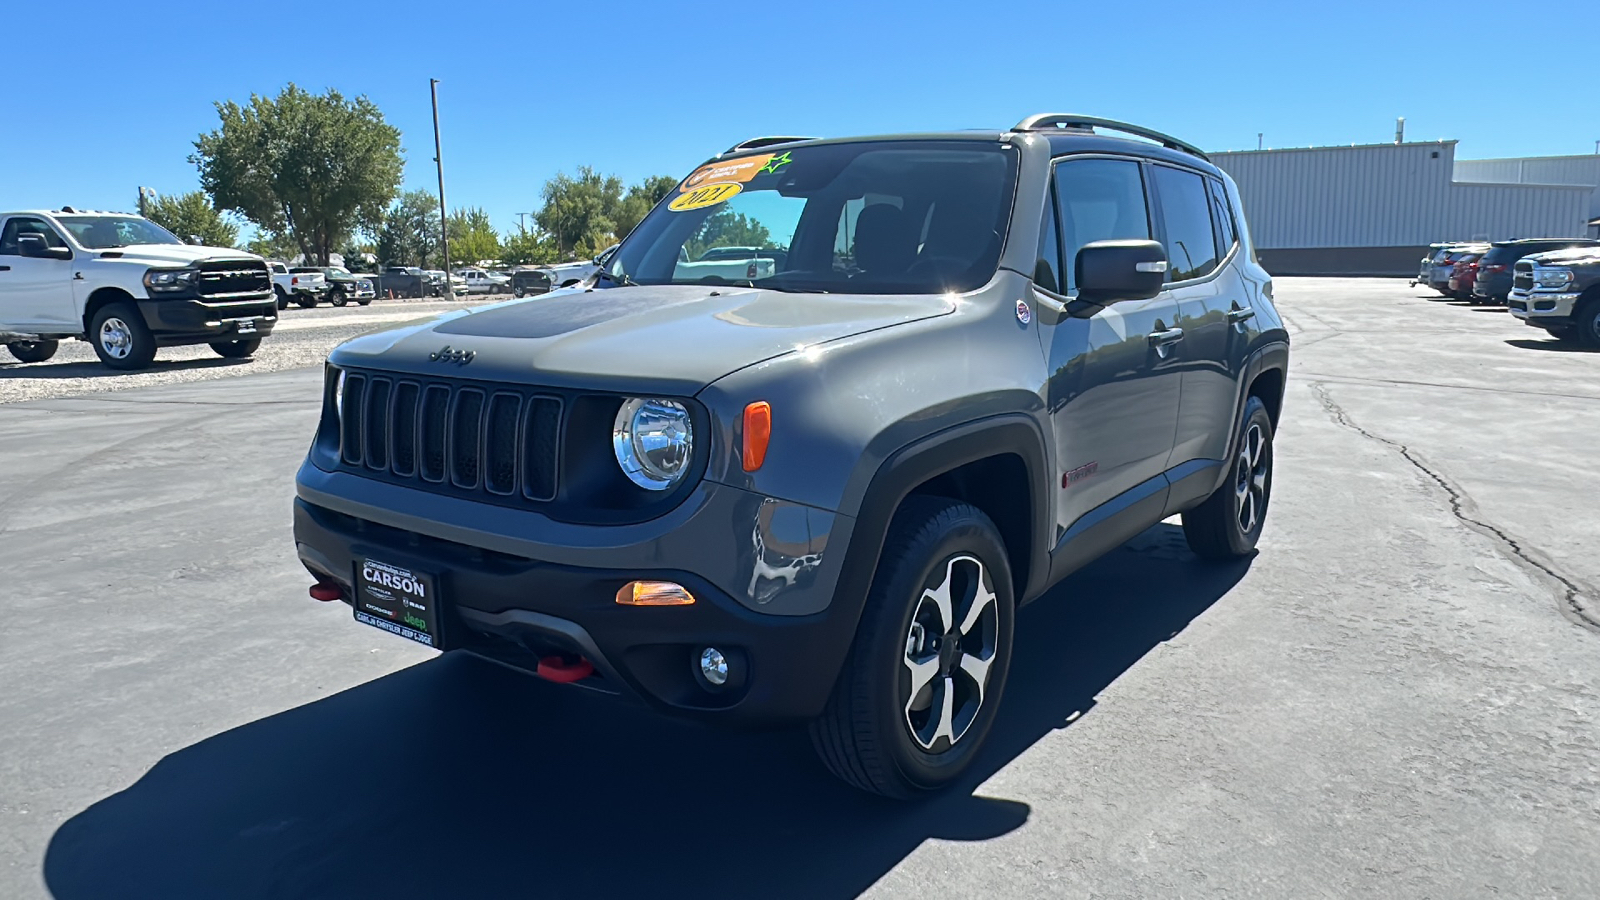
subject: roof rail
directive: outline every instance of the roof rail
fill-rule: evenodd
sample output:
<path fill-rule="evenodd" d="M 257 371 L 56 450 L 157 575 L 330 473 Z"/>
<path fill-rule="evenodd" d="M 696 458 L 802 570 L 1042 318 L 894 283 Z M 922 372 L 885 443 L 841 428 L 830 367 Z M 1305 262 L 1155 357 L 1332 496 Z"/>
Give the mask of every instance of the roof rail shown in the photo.
<path fill-rule="evenodd" d="M 1045 113 L 1032 116 L 1024 119 L 1011 129 L 1012 132 L 1028 132 L 1066 130 L 1093 133 L 1096 128 L 1128 134 L 1154 141 L 1167 148 L 1187 153 L 1209 161 L 1205 153 L 1194 146 L 1169 135 L 1144 127 L 1119 121 L 1082 115 Z"/>
<path fill-rule="evenodd" d="M 766 136 L 752 138 L 735 145 L 723 153 L 730 153 L 761 148 L 781 144 L 811 140 L 815 140 L 815 137 L 788 136 Z"/>

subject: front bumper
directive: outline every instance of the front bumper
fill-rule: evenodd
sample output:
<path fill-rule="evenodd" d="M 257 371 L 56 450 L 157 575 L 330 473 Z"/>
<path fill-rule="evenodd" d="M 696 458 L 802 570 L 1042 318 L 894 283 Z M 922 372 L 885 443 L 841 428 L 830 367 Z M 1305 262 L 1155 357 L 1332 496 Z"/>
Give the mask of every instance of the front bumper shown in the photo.
<path fill-rule="evenodd" d="M 1512 290 L 1508 299 L 1508 306 L 1512 315 L 1530 325 L 1542 328 L 1563 328 L 1573 324 L 1574 308 L 1581 293 L 1573 292 L 1535 291 Z"/>
<path fill-rule="evenodd" d="M 821 713 L 848 651 L 860 613 L 861 599 L 833 596 L 852 521 L 725 486 L 706 484 L 678 508 L 658 519 L 632 526 L 577 526 L 554 522 L 536 513 L 501 509 L 320 469 L 307 462 L 301 472 L 293 522 L 298 556 L 317 579 L 336 582 L 353 597 L 357 567 L 368 558 L 432 574 L 441 600 L 440 650 L 465 650 L 526 671 L 534 671 L 542 655 L 582 655 L 597 670 L 580 685 L 639 698 L 662 711 L 741 724 L 805 720 Z M 615 603 L 617 590 L 633 580 L 664 580 L 683 584 L 698 600 L 688 607 L 632 607 Z M 699 678 L 696 662 L 705 647 L 715 647 L 732 661 L 736 677 L 719 689 Z M 774 553 L 797 551 L 796 515 L 813 551 L 798 568 Z M 769 611 L 811 609 L 806 614 L 773 614 Z"/>
<path fill-rule="evenodd" d="M 139 310 L 158 345 L 163 346 L 258 338 L 269 335 L 279 319 L 275 301 L 269 294 L 264 299 L 210 303 L 197 299 L 147 299 L 138 301 Z"/>

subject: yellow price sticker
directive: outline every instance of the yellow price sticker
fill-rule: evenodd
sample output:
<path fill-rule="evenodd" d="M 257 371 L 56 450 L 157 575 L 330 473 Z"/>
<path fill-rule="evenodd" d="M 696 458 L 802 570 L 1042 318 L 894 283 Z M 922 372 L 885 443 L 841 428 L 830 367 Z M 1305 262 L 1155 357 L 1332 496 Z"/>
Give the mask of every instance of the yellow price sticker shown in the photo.
<path fill-rule="evenodd" d="M 676 212 L 698 209 L 722 203 L 741 192 L 742 188 L 741 184 L 724 182 L 703 185 L 680 195 L 669 204 L 669 210 Z"/>

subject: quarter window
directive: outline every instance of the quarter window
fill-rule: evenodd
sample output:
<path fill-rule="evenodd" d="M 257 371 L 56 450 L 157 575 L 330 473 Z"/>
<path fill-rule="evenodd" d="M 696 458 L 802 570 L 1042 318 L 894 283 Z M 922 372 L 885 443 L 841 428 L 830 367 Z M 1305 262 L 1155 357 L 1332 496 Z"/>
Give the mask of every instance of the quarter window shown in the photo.
<path fill-rule="evenodd" d="M 1230 252 L 1237 241 L 1237 234 L 1225 190 L 1221 182 L 1214 179 L 1207 179 L 1212 207 L 1213 218 L 1217 225 L 1217 233 L 1219 240 L 1220 256 L 1224 257 Z"/>
<path fill-rule="evenodd" d="M 1168 281 L 1181 281 L 1205 276 L 1216 268 L 1218 256 L 1205 180 L 1200 174 L 1165 166 L 1152 166 L 1160 198 L 1169 264 Z"/>
<path fill-rule="evenodd" d="M 1056 197 L 1067 287 L 1068 291 L 1075 289 L 1077 250 L 1094 241 L 1128 239 L 1149 239 L 1151 235 L 1143 181 L 1139 164 L 1133 161 L 1110 159 L 1071 159 L 1056 166 Z"/>

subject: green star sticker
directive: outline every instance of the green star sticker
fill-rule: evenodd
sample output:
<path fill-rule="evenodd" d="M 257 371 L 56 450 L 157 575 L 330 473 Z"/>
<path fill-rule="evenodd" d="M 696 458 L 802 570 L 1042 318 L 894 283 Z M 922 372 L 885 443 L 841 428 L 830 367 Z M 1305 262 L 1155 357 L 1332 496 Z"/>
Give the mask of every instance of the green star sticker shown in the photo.
<path fill-rule="evenodd" d="M 784 153 L 771 159 L 759 169 L 757 174 L 771 173 L 775 173 L 782 167 L 792 162 L 789 152 L 785 151 Z"/>

